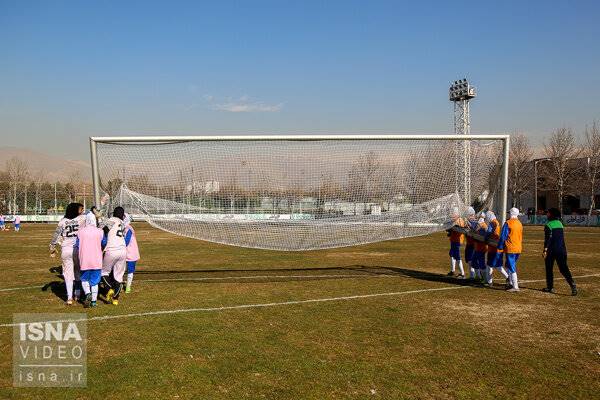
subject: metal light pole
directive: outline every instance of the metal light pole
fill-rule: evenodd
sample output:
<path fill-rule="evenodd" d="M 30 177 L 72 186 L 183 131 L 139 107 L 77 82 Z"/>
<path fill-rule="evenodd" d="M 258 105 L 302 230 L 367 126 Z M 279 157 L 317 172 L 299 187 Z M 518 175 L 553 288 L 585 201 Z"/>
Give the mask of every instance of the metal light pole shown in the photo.
<path fill-rule="evenodd" d="M 476 92 L 475 87 L 471 86 L 466 78 L 454 82 L 449 89 L 449 100 L 454 103 L 454 133 L 458 135 L 470 135 L 470 100 L 476 97 Z M 466 140 L 457 142 L 456 147 L 457 154 L 456 169 L 456 187 L 458 192 L 462 197 L 465 204 L 471 204 L 471 160 L 470 141 Z"/>
<path fill-rule="evenodd" d="M 534 223 L 537 216 L 538 206 L 538 197 L 537 184 L 538 180 L 537 169 L 537 164 L 539 160 L 535 160 L 534 163 Z"/>

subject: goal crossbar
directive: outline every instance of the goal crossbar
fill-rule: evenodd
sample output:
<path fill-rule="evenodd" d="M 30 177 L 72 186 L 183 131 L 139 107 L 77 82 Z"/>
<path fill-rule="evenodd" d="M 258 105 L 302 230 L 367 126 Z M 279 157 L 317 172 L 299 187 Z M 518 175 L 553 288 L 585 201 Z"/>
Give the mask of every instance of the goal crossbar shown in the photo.
<path fill-rule="evenodd" d="M 344 135 L 214 135 L 192 136 L 127 136 L 105 137 L 90 137 L 90 142 L 105 143 L 123 143 L 127 142 L 134 143 L 154 142 L 195 141 L 267 141 L 271 140 L 284 141 L 304 141 L 327 140 L 453 140 L 457 141 L 468 140 L 509 140 L 510 136 L 505 134 L 477 135 L 452 135 L 446 134 L 418 135 L 412 134 L 404 135 L 400 134 L 380 135 L 349 135 Z"/>

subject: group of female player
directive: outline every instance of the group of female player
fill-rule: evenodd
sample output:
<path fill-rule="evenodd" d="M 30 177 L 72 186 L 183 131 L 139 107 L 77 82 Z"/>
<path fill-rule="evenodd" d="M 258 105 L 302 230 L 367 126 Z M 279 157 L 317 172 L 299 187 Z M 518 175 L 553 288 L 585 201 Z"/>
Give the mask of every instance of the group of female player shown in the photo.
<path fill-rule="evenodd" d="M 14 215 L 12 219 L 13 226 L 15 232 L 19 232 L 20 231 L 21 219 L 19 215 Z M 7 219 L 4 215 L 0 214 L 0 231 L 6 231 L 8 230 L 7 225 Z"/>
<path fill-rule="evenodd" d="M 84 213 L 84 206 L 78 203 L 70 203 L 66 209 L 65 216 L 60 220 L 50 243 L 50 257 L 56 257 L 56 248 L 60 243 L 63 275 L 67 294 L 66 304 L 71 305 L 81 299 L 85 308 L 96 306 L 99 294 L 103 296 L 107 303 L 118 305 L 123 286 L 123 278 L 127 269 L 126 293 L 131 292 L 136 264 L 140 257 L 135 231 L 131 225 L 132 220 L 122 207 L 115 207 L 111 218 L 105 218 L 94 208 Z M 82 288 L 84 296 L 80 297 Z"/>
<path fill-rule="evenodd" d="M 454 225 L 449 231 L 451 268 L 448 275 L 453 276 L 458 268 L 458 278 L 464 280 L 465 276 L 461 254 L 461 246 L 466 236 L 465 258 L 470 270 L 470 279 L 485 285 L 493 285 L 493 273 L 495 269 L 505 278 L 507 291 L 515 292 L 519 291 L 517 272 L 517 262 L 522 250 L 523 227 L 518 218 L 519 210 L 513 207 L 510 211 L 510 217 L 502 227 L 492 211 L 483 211 L 477 214 L 473 208 L 469 207 L 466 219 L 460 217 L 456 211 L 452 214 Z"/>

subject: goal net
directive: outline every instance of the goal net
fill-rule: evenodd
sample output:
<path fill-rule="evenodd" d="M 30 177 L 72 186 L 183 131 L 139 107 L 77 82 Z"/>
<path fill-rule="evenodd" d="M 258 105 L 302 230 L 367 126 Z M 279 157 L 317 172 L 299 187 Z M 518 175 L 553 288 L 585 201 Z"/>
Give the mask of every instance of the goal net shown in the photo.
<path fill-rule="evenodd" d="M 458 141 L 454 135 L 435 139 L 424 137 L 408 139 L 401 137 L 351 138 L 236 138 L 92 138 L 92 158 L 97 196 L 108 195 L 109 200 L 104 206 L 108 211 L 119 204 L 136 218 L 144 219 L 156 227 L 175 234 L 212 242 L 254 248 L 293 251 L 341 247 L 428 234 L 446 229 L 452 225 L 452 215 L 456 213 L 464 215 L 468 206 L 473 205 L 478 209 L 498 207 L 502 189 L 503 136 Z M 469 164 L 465 166 L 463 154 L 465 147 L 470 151 Z M 469 176 L 469 188 L 464 188 L 465 174 Z"/>

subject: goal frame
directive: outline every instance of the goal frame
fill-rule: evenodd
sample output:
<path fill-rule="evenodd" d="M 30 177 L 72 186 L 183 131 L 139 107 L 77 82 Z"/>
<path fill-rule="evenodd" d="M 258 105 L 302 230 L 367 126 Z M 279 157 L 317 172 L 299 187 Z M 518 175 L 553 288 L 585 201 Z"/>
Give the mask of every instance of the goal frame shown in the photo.
<path fill-rule="evenodd" d="M 99 174 L 97 148 L 97 143 L 140 143 L 159 142 L 222 141 L 307 141 L 332 140 L 444 140 L 455 141 L 478 140 L 501 140 L 503 145 L 503 156 L 500 204 L 501 223 L 506 222 L 507 206 L 509 163 L 510 135 L 504 134 L 478 135 L 453 135 L 449 134 L 441 135 L 403 135 L 399 134 L 381 135 L 345 135 L 248 135 L 214 136 L 210 135 L 204 136 L 126 136 L 104 137 L 89 137 L 90 148 L 94 202 L 97 206 L 100 202 L 100 178 Z"/>

